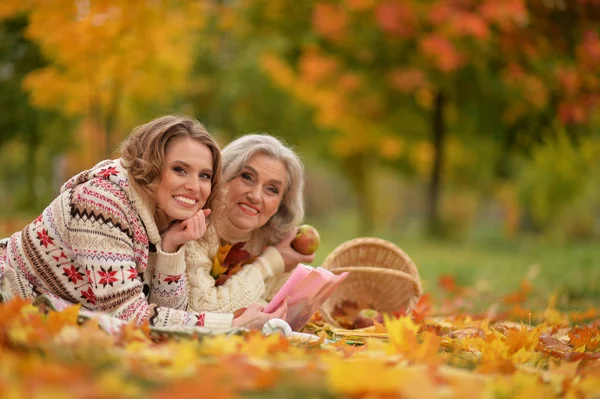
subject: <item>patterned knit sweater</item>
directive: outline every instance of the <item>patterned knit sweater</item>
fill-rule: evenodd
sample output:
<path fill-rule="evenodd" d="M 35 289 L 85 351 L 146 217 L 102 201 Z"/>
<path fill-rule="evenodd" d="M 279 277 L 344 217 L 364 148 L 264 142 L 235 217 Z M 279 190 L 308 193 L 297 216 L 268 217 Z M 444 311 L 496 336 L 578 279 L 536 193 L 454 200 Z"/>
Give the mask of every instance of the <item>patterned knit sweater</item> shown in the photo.
<path fill-rule="evenodd" d="M 189 242 L 186 248 L 186 259 L 188 283 L 189 310 L 197 311 L 202 310 L 220 312 L 231 312 L 246 307 L 254 303 L 266 304 L 289 277 L 290 273 L 284 273 L 284 261 L 279 252 L 273 246 L 268 246 L 253 262 L 243 266 L 241 270 L 227 279 L 223 285 L 215 286 L 215 279 L 211 275 L 214 260 L 219 248 L 219 239 L 214 228 L 208 228 L 206 240 L 200 242 Z M 233 244 L 236 240 L 226 240 Z"/>
<path fill-rule="evenodd" d="M 161 238 L 149 207 L 129 183 L 126 171 L 119 160 L 107 160 L 73 177 L 62 187 L 60 195 L 30 224 L 9 238 L 4 249 L 0 249 L 0 291 L 26 298 L 33 298 L 42 294 L 72 303 L 81 303 L 84 308 L 107 313 L 123 320 L 141 322 L 148 319 L 154 326 L 171 326 L 175 325 L 198 326 L 217 331 L 231 329 L 233 314 L 201 313 L 187 312 L 187 293 L 185 271 L 185 245 L 176 253 L 163 253 L 160 246 Z"/>

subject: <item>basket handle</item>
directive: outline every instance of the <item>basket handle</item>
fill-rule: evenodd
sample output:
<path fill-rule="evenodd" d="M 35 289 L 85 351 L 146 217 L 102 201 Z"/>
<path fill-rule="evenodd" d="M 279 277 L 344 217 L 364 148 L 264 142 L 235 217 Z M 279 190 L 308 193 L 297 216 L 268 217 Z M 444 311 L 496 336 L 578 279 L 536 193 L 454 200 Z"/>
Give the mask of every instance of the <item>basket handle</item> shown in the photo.
<path fill-rule="evenodd" d="M 417 279 L 412 275 L 408 273 L 394 269 L 374 267 L 364 266 L 353 266 L 351 267 L 337 267 L 329 269 L 332 273 L 351 272 L 357 271 L 360 272 L 372 272 L 391 275 L 404 278 L 410 281 L 414 284 L 418 285 Z"/>

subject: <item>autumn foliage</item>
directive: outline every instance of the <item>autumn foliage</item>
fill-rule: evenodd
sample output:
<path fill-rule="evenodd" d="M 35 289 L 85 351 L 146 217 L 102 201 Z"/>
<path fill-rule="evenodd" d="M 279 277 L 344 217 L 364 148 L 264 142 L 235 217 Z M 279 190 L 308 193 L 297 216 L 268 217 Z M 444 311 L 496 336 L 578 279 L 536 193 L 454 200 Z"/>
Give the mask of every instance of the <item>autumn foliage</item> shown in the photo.
<path fill-rule="evenodd" d="M 24 396 L 65 395 L 69 397 L 224 397 L 239 397 L 249 394 L 279 397 L 284 394 L 333 397 L 448 398 L 481 397 L 596 397 L 600 392 L 600 333 L 596 311 L 563 313 L 554 308 L 552 301 L 544 311 L 529 313 L 525 319 L 512 302 L 503 303 L 504 312 L 468 313 L 461 309 L 459 297 L 464 301 L 474 300 L 472 289 L 449 283 L 451 277 L 444 277 L 442 284 L 451 290 L 452 305 L 432 303 L 430 295 L 425 295 L 410 314 L 385 315 L 385 322 L 360 331 L 380 338 L 366 339 L 345 335 L 325 324 L 317 313 L 304 330 L 321 337 L 321 341 L 309 342 L 275 335 L 264 336 L 257 332 L 197 337 L 173 334 L 142 326 L 126 325 L 113 334 L 106 333 L 96 321 L 78 319 L 79 305 L 60 312 L 47 312 L 24 300 L 16 299 L 0 304 L 0 350 L 3 366 L 0 375 L 0 395 Z"/>

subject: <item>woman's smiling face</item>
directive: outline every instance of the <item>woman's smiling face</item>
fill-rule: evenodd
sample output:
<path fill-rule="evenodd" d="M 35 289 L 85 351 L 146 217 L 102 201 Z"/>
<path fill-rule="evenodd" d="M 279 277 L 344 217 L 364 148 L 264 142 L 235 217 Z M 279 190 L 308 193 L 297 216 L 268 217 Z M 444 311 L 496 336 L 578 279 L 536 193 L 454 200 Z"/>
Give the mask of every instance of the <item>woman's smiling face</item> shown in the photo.
<path fill-rule="evenodd" d="M 161 180 L 155 191 L 157 208 L 165 214 L 168 222 L 188 219 L 204 206 L 211 192 L 211 183 L 213 172 L 213 159 L 211 150 L 204 144 L 188 137 L 174 139 L 167 146 Z"/>
<path fill-rule="evenodd" d="M 248 235 L 254 230 L 264 226 L 279 208 L 287 185 L 287 172 L 285 166 L 282 162 L 264 154 L 258 154 L 253 156 L 237 175 L 227 185 L 227 234 L 239 237 Z"/>

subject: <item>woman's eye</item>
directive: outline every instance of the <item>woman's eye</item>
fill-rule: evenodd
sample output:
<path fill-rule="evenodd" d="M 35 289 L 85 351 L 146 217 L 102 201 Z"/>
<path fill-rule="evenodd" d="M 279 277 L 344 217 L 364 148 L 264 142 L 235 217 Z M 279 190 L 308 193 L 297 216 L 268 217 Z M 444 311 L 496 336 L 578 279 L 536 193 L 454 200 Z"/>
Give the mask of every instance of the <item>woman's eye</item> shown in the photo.
<path fill-rule="evenodd" d="M 242 179 L 249 181 L 252 181 L 252 175 L 249 173 L 243 173 L 240 175 Z"/>
<path fill-rule="evenodd" d="M 278 195 L 279 193 L 279 189 L 277 187 L 271 186 L 266 189 L 273 194 Z"/>
<path fill-rule="evenodd" d="M 185 174 L 186 172 L 187 171 L 183 168 L 178 166 L 174 167 L 173 166 L 173 171 L 174 171 L 181 174 Z"/>
<path fill-rule="evenodd" d="M 198 176 L 202 179 L 205 180 L 211 180 L 212 177 L 211 174 L 207 173 L 202 173 Z"/>

